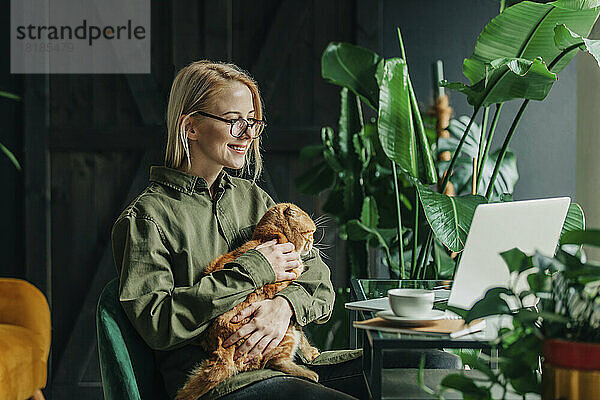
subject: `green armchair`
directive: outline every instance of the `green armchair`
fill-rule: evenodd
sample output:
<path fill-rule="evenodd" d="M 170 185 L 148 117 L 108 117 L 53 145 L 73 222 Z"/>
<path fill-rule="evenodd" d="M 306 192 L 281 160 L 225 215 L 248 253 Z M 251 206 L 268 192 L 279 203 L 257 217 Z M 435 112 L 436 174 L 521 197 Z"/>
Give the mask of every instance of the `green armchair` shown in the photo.
<path fill-rule="evenodd" d="M 167 400 L 168 396 L 163 385 L 163 381 L 155 364 L 153 353 L 134 328 L 120 305 L 118 297 L 119 280 L 115 278 L 106 285 L 99 299 L 96 316 L 98 349 L 104 396 L 105 400 Z"/>

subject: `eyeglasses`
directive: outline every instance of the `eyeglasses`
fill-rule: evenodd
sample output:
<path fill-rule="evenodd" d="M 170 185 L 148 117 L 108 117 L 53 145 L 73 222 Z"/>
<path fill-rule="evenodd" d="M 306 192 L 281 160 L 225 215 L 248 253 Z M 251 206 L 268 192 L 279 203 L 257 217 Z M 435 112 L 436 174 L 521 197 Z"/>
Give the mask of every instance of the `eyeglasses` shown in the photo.
<path fill-rule="evenodd" d="M 231 119 L 231 120 L 200 111 L 196 111 L 195 113 L 203 116 L 217 120 L 230 124 L 230 135 L 235 138 L 239 138 L 245 134 L 247 129 L 252 139 L 258 138 L 262 133 L 266 125 L 266 121 L 250 118 L 247 120 L 243 118 Z"/>

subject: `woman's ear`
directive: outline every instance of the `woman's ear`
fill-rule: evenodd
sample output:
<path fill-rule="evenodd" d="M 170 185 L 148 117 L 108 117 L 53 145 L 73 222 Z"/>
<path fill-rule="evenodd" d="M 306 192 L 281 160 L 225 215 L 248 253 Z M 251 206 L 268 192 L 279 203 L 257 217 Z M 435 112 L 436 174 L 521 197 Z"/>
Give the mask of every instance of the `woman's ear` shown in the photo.
<path fill-rule="evenodd" d="M 184 114 L 180 116 L 179 121 L 179 126 L 181 127 L 183 123 L 183 128 L 187 138 L 190 140 L 197 140 L 197 132 L 193 125 L 193 121 L 192 118 L 185 118 L 189 116 Z"/>

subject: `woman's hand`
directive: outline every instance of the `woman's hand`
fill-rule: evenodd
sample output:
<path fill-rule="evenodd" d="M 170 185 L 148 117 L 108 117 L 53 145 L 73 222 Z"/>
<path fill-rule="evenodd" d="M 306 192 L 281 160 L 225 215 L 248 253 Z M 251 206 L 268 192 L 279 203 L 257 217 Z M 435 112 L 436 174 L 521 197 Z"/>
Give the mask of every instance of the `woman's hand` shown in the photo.
<path fill-rule="evenodd" d="M 297 276 L 291 270 L 300 266 L 301 262 L 299 254 L 295 251 L 295 247 L 293 243 L 288 242 L 286 243 L 278 244 L 276 240 L 272 240 L 261 244 L 254 248 L 259 251 L 269 262 L 276 276 L 276 281 L 294 280 Z"/>
<path fill-rule="evenodd" d="M 254 316 L 249 322 L 241 326 L 239 329 L 223 342 L 223 347 L 227 347 L 235 343 L 239 340 L 249 335 L 242 345 L 239 346 L 234 356 L 235 360 L 247 354 L 246 361 L 247 362 L 260 355 L 265 354 L 279 345 L 286 332 L 293 314 L 293 310 L 289 302 L 284 297 L 278 296 L 273 299 L 264 300 L 254 303 L 242 310 L 232 318 L 231 322 L 236 323 L 243 320 L 248 317 Z"/>

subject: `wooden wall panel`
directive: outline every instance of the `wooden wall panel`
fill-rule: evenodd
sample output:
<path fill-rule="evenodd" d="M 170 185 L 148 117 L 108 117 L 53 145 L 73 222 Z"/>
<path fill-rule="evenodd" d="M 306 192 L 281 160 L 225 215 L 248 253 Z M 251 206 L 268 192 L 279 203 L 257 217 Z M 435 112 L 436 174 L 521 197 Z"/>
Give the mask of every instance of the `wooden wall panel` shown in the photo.
<path fill-rule="evenodd" d="M 248 2 L 242 0 L 206 1 L 180 0 L 176 2 L 152 1 L 152 75 L 56 75 L 50 77 L 50 133 L 52 200 L 52 287 L 57 296 L 52 315 L 54 328 L 53 355 L 57 368 L 56 378 L 50 385 L 46 398 L 102 398 L 92 318 L 98 292 L 104 281 L 114 274 L 110 249 L 110 229 L 122 206 L 146 184 L 148 177 L 147 162 L 161 163 L 166 136 L 165 116 L 167 96 L 175 73 L 189 62 L 204 58 L 233 62 L 248 70 L 257 79 L 265 99 L 269 127 L 265 137 L 265 172 L 261 185 L 279 201 L 293 201 L 312 213 L 318 213 L 323 199 L 298 193 L 293 180 L 309 165 L 296 159 L 299 151 L 304 145 L 318 143 L 322 124 L 336 126 L 339 112 L 339 88 L 323 81 L 320 74 L 320 57 L 328 41 L 353 41 L 353 3 L 340 0 L 321 3 L 271 0 Z M 336 285 L 345 282 L 343 265 L 335 262 L 340 252 L 334 247 L 328 251 Z M 337 232 L 331 222 L 322 242 L 335 243 Z"/>

